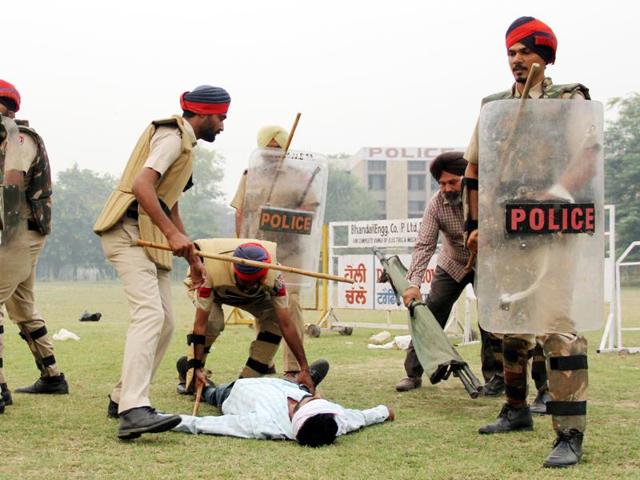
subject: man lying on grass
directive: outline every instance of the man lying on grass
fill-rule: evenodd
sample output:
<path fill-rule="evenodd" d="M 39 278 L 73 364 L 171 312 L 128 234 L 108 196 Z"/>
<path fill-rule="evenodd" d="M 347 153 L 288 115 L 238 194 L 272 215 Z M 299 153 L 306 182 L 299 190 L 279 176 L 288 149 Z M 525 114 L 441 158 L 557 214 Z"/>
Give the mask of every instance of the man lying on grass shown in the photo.
<path fill-rule="evenodd" d="M 395 417 L 392 409 L 383 405 L 364 410 L 346 409 L 339 405 L 323 399 L 317 394 L 311 395 L 305 387 L 284 379 L 264 377 L 239 379 L 229 384 L 204 388 L 202 398 L 208 403 L 221 409 L 223 415 L 201 417 L 182 415 L 182 422 L 173 430 L 183 432 L 213 434 L 245 438 L 283 440 L 296 440 L 299 444 L 314 447 L 332 444 L 338 436 L 387 420 L 393 421 Z M 326 361 L 320 360 L 313 363 L 310 368 L 312 378 L 316 387 L 327 373 L 329 367 Z"/>

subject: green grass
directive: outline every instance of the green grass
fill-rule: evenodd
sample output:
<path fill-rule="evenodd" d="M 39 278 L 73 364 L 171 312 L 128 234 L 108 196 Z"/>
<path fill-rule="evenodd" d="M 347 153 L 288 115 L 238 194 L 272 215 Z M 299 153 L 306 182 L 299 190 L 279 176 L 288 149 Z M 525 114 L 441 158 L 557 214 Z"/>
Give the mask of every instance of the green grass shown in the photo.
<path fill-rule="evenodd" d="M 38 287 L 38 305 L 48 321 L 51 333 L 63 327 L 80 335 L 81 341 L 56 342 L 56 355 L 70 383 L 71 395 L 57 397 L 14 395 L 14 403 L 0 418 L 0 478 L 56 479 L 61 478 L 194 478 L 407 479 L 640 478 L 640 355 L 595 354 L 600 337 L 598 331 L 588 335 L 590 343 L 590 395 L 588 427 L 583 465 L 566 471 L 548 471 L 540 467 L 554 440 L 549 418 L 536 417 L 534 432 L 479 437 L 477 427 L 493 419 L 500 409 L 501 399 L 470 399 L 456 378 L 401 395 L 392 388 L 403 375 L 403 351 L 367 350 L 366 341 L 373 330 L 356 329 L 351 337 L 325 332 L 318 339 L 305 339 L 309 358 L 323 356 L 331 360 L 332 370 L 320 389 L 325 396 L 349 407 L 363 408 L 382 403 L 395 407 L 397 419 L 339 439 L 334 446 L 317 450 L 299 447 L 294 442 L 272 442 L 170 433 L 144 436 L 134 442 L 124 443 L 116 438 L 117 423 L 106 418 L 107 395 L 118 376 L 129 313 L 119 284 L 40 283 Z M 152 388 L 154 406 L 168 412 L 189 413 L 192 407 L 191 399 L 175 394 L 175 359 L 184 352 L 185 334 L 192 320 L 193 310 L 180 287 L 176 286 L 173 299 L 178 321 L 175 337 Z M 227 326 L 208 362 L 217 381 L 234 379 L 246 358 L 248 345 L 255 333 L 246 326 Z M 17 328 L 6 320 L 5 371 L 11 388 L 32 382 L 37 376 L 30 353 L 17 334 Z M 624 290 L 624 309 L 630 323 L 640 326 L 640 290 Z M 479 374 L 479 345 L 462 346 L 459 351 Z M 84 309 L 103 312 L 103 319 L 96 323 L 81 323 L 77 320 Z M 372 312 L 339 312 L 340 320 L 372 321 Z M 629 346 L 640 346 L 640 334 L 629 334 L 624 338 Z M 203 404 L 200 414 L 215 414 L 214 408 Z M 317 312 L 307 312 L 309 321 L 317 319 Z"/>

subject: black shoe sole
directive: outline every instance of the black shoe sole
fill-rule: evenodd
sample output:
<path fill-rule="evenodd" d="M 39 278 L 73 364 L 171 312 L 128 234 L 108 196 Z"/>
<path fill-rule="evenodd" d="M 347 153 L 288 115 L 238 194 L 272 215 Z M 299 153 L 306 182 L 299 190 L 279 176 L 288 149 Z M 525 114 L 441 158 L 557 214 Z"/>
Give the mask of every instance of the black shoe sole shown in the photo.
<path fill-rule="evenodd" d="M 523 431 L 533 431 L 533 425 L 531 426 L 521 427 L 515 428 L 508 430 L 488 431 L 484 431 L 478 430 L 479 435 L 480 434 L 494 434 L 509 433 Z"/>
<path fill-rule="evenodd" d="M 536 407 L 530 407 L 530 410 L 531 414 L 540 415 L 548 415 L 548 412 L 546 411 L 546 407 L 542 407 L 544 408 L 544 411 L 542 408 L 539 410 L 533 409 Z"/>
<path fill-rule="evenodd" d="M 580 461 L 579 459 L 578 462 L 570 464 L 553 464 L 545 462 L 543 463 L 543 467 L 548 468 L 569 468 L 577 465 L 581 462 Z"/>
<path fill-rule="evenodd" d="M 171 416 L 160 421 L 155 424 L 143 427 L 137 427 L 125 429 L 119 429 L 117 435 L 119 439 L 126 440 L 134 439 L 146 433 L 160 433 L 172 429 L 181 423 L 181 417 L 177 416 Z"/>
<path fill-rule="evenodd" d="M 30 394 L 34 394 L 55 395 L 65 395 L 69 394 L 69 393 L 68 389 L 64 391 L 36 391 L 22 390 L 18 388 L 14 390 L 14 393 Z"/>

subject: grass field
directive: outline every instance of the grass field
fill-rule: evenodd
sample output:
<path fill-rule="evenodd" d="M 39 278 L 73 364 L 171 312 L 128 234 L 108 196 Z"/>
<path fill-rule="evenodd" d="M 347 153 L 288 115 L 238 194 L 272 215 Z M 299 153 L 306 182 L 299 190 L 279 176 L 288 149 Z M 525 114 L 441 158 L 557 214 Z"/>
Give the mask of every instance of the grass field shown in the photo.
<path fill-rule="evenodd" d="M 565 471 L 548 471 L 540 466 L 549 450 L 554 437 L 548 417 L 536 417 L 534 432 L 480 437 L 476 428 L 496 417 L 502 400 L 486 398 L 470 400 L 457 378 L 401 395 L 392 388 L 403 375 L 403 351 L 367 350 L 366 340 L 374 330 L 356 329 L 351 337 L 326 332 L 318 339 L 306 338 L 308 358 L 326 357 L 333 366 L 321 389 L 324 396 L 350 407 L 364 408 L 382 403 L 394 407 L 397 419 L 392 423 L 387 422 L 341 438 L 331 447 L 320 449 L 301 448 L 292 442 L 270 442 L 172 433 L 145 435 L 133 442 L 120 442 L 116 437 L 117 422 L 106 418 L 107 394 L 118 377 L 128 317 L 124 296 L 118 284 L 64 283 L 41 283 L 38 287 L 38 304 L 48 321 L 50 333 L 64 327 L 80 335 L 81 341 L 55 342 L 57 358 L 70 383 L 71 395 L 58 397 L 14 395 L 14 403 L 0 418 L 0 479 L 126 478 L 131 479 L 181 478 L 302 479 L 407 479 L 640 478 L 640 355 L 596 354 L 600 332 L 589 333 L 590 394 L 588 428 L 582 465 Z M 175 359 L 184 352 L 185 334 L 192 320 L 193 310 L 180 287 L 175 287 L 174 300 L 178 323 L 175 337 L 152 388 L 154 406 L 166 412 L 190 413 L 191 399 L 175 394 Z M 247 326 L 228 326 L 209 359 L 217 382 L 234 379 L 246 359 L 248 345 L 255 333 Z M 37 376 L 30 353 L 17 334 L 17 327 L 5 321 L 5 371 L 11 388 L 33 382 Z M 624 307 L 627 318 L 640 327 L 640 290 L 624 290 Z M 460 351 L 479 375 L 479 345 L 461 346 Z M 81 323 L 77 320 L 84 309 L 103 312 L 101 322 Z M 340 312 L 341 319 L 371 321 L 372 313 Z M 640 346 L 640 334 L 625 336 L 629 346 Z M 213 407 L 202 405 L 200 415 L 214 414 Z M 309 312 L 309 320 L 315 320 L 317 312 Z"/>

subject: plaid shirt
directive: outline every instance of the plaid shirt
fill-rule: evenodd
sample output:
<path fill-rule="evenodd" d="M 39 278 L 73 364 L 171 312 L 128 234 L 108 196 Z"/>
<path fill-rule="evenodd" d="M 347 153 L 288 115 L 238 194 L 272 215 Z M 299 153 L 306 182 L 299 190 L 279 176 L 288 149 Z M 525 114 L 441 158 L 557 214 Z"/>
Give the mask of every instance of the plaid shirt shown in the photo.
<path fill-rule="evenodd" d="M 438 257 L 438 265 L 450 275 L 455 281 L 460 282 L 468 273 L 464 268 L 469 258 L 469 252 L 465 249 L 463 237 L 464 230 L 463 211 L 462 204 L 455 206 L 449 204 L 439 190 L 429 202 L 425 210 L 412 257 L 411 265 L 406 277 L 410 284 L 419 286 L 422 282 L 429 262 L 436 249 L 439 231 L 443 233 L 442 247 Z"/>

